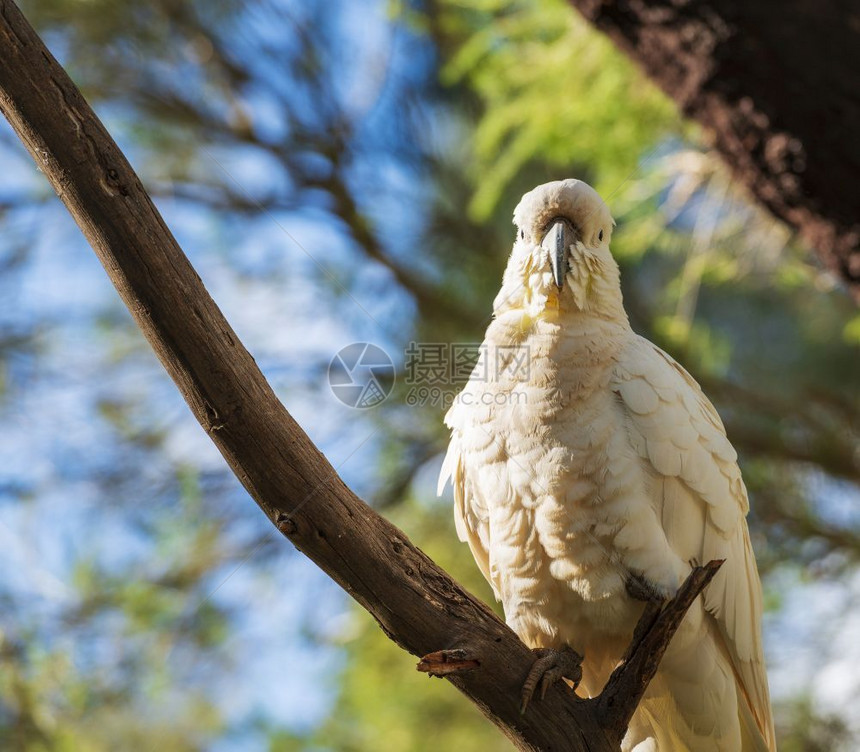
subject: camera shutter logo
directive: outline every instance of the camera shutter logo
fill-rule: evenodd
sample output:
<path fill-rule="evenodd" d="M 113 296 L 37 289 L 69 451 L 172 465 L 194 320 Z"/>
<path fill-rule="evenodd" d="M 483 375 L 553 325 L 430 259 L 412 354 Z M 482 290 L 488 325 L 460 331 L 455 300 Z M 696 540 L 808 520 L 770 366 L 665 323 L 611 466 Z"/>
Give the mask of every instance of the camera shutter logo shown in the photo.
<path fill-rule="evenodd" d="M 328 377 L 331 390 L 335 397 L 344 404 L 356 408 L 368 408 L 376 406 L 386 399 L 394 386 L 395 372 L 393 362 L 386 352 L 376 345 L 362 342 L 349 344 L 336 353 L 329 366 Z"/>

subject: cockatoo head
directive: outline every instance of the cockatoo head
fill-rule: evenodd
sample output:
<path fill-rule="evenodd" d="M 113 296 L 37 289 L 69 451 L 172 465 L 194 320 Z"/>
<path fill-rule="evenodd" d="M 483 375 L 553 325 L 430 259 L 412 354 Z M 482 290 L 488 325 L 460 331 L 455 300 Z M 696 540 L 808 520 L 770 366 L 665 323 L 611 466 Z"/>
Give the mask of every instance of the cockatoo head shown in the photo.
<path fill-rule="evenodd" d="M 524 195 L 514 212 L 517 236 L 505 273 L 503 285 L 495 304 L 496 312 L 512 308 L 522 308 L 535 317 L 545 310 L 574 310 L 599 312 L 609 305 L 613 311 L 621 303 L 618 268 L 609 250 L 609 243 L 614 223 L 608 208 L 598 194 L 587 184 L 574 178 L 541 185 Z"/>

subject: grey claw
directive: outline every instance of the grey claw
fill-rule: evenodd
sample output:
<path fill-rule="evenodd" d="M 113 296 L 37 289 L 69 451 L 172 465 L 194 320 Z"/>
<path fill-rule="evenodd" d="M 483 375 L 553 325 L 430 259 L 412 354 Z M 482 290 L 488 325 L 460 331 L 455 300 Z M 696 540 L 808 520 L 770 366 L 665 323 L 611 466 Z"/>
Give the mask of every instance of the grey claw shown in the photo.
<path fill-rule="evenodd" d="M 539 699 L 544 699 L 548 688 L 560 680 L 565 679 L 573 683 L 574 688 L 578 685 L 582 675 L 581 663 L 583 658 L 568 646 L 558 650 L 547 648 L 538 648 L 533 650 L 537 658 L 531 668 L 522 688 L 520 713 L 524 714 L 533 697 L 535 690 L 540 686 Z"/>

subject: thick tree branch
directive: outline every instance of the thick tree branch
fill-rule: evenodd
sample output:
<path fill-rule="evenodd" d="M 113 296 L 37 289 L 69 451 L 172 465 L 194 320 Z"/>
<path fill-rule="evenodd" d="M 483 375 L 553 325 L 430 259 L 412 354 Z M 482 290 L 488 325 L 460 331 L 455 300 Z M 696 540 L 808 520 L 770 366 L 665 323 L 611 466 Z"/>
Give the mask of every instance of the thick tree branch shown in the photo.
<path fill-rule="evenodd" d="M 860 194 L 855 189 L 860 173 L 860 87 L 860 10 L 849 0 L 757 0 L 569 0 L 578 10 L 643 67 L 646 73 L 679 104 L 684 114 L 704 125 L 738 180 L 772 213 L 798 230 L 817 252 L 823 263 L 840 276 L 860 303 Z"/>
<path fill-rule="evenodd" d="M 374 616 L 386 634 L 400 646 L 419 657 L 443 649 L 465 647 L 472 671 L 456 671 L 448 676 L 520 749 L 606 752 L 617 748 L 618 733 L 607 734 L 601 726 L 594 701 L 579 700 L 556 686 L 521 717 L 519 710 L 520 689 L 534 659 L 530 650 L 483 604 L 466 592 L 397 529 L 354 495 L 281 404 L 204 287 L 155 208 L 129 164 L 74 85 L 11 1 L 0 0 L 0 107 L 85 234 L 133 316 L 195 415 L 242 483 L 273 524 Z M 648 681 L 637 671 L 642 691 Z"/>

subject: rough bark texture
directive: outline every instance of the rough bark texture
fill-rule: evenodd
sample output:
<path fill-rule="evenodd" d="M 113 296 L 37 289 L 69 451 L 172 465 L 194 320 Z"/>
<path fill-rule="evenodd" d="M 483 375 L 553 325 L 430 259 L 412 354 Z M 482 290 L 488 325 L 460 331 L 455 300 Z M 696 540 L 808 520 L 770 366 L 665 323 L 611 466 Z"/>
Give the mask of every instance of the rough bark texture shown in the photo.
<path fill-rule="evenodd" d="M 860 300 L 860 137 L 860 6 L 850 0 L 571 0 L 572 4 L 641 66 L 652 79 L 679 104 L 684 114 L 704 125 L 736 177 L 772 214 L 792 225 L 817 252 L 822 262 L 846 283 L 856 300 Z"/>
<path fill-rule="evenodd" d="M 469 660 L 447 672 L 448 679 L 480 707 L 521 750 L 616 751 L 623 728 L 611 713 L 598 713 L 598 700 L 580 700 L 563 686 L 552 687 L 544 700 L 533 702 L 523 716 L 519 711 L 521 686 L 533 663 L 533 653 L 482 603 L 466 592 L 398 530 L 354 495 L 282 405 L 204 287 L 125 158 L 79 92 L 11 1 L 0 0 L 0 108 L 81 228 L 133 316 L 200 423 L 269 520 L 375 617 L 386 635 L 417 657 L 460 647 Z M 656 668 L 658 659 L 630 666 L 632 692 L 623 703 L 633 711 Z M 672 628 L 654 637 L 659 646 L 669 642 Z M 665 610 L 678 609 L 678 603 L 669 602 Z"/>

